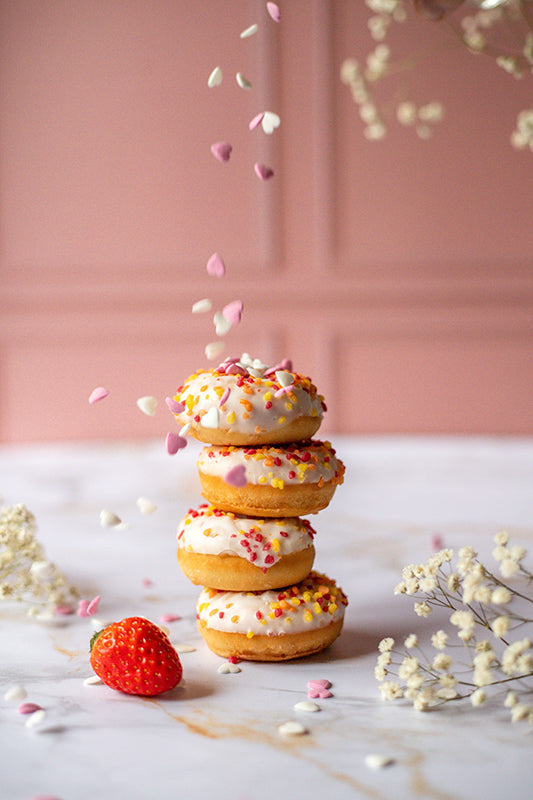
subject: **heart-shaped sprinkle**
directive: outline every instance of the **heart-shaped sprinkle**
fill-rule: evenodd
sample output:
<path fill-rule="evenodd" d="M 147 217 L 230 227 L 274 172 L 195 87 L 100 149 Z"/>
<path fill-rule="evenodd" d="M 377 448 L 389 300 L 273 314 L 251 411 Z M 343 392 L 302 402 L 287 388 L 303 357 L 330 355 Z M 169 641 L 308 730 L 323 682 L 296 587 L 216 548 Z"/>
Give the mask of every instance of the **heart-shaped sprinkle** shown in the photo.
<path fill-rule="evenodd" d="M 218 336 L 224 336 L 228 333 L 232 326 L 232 322 L 226 318 L 223 312 L 217 311 L 214 316 L 213 320 L 215 327 L 215 331 Z"/>
<path fill-rule="evenodd" d="M 194 303 L 192 307 L 192 313 L 205 313 L 211 310 L 212 306 L 212 302 L 209 298 L 204 298 Z"/>
<path fill-rule="evenodd" d="M 223 163 L 229 161 L 231 154 L 233 148 L 231 144 L 227 142 L 217 142 L 212 144 L 210 148 L 212 153 L 216 159 Z"/>
<path fill-rule="evenodd" d="M 160 616 L 160 621 L 163 623 L 168 623 L 180 620 L 181 618 L 179 615 L 171 613 L 165 613 Z"/>
<path fill-rule="evenodd" d="M 289 721 L 284 723 L 278 727 L 278 731 L 282 736 L 304 735 L 308 733 L 308 730 L 300 722 L 296 721 Z"/>
<path fill-rule="evenodd" d="M 142 514 L 147 515 L 154 513 L 157 509 L 156 505 L 146 497 L 139 497 L 136 502 L 136 504 Z"/>
<path fill-rule="evenodd" d="M 177 414 L 181 413 L 185 410 L 185 406 L 181 403 L 170 397 L 167 397 L 165 401 L 169 409 L 172 413 Z"/>
<path fill-rule="evenodd" d="M 229 397 L 230 395 L 230 388 L 226 387 L 221 396 L 219 402 L 219 407 L 224 405 Z"/>
<path fill-rule="evenodd" d="M 247 38 L 257 33 L 258 29 L 258 25 L 257 24 L 253 24 L 247 28 L 240 33 L 240 38 L 243 39 Z"/>
<path fill-rule="evenodd" d="M 46 712 L 41 708 L 29 715 L 25 725 L 28 728 L 32 728 L 38 725 L 46 718 Z"/>
<path fill-rule="evenodd" d="M 208 79 L 208 87 L 213 88 L 220 85 L 223 79 L 223 74 L 221 68 L 217 65 L 211 73 Z"/>
<path fill-rule="evenodd" d="M 14 685 L 7 690 L 4 695 L 4 699 L 8 702 L 24 700 L 27 696 L 26 690 L 20 685 Z"/>
<path fill-rule="evenodd" d="M 267 2 L 266 7 L 269 14 L 274 21 L 278 23 L 281 21 L 281 12 L 278 5 L 274 2 Z"/>
<path fill-rule="evenodd" d="M 223 663 L 218 668 L 218 673 L 223 674 L 236 674 L 242 671 L 240 667 L 235 664 L 229 663 Z"/>
<path fill-rule="evenodd" d="M 17 710 L 19 714 L 30 714 L 42 709 L 40 705 L 30 702 L 25 702 L 20 705 Z"/>
<path fill-rule="evenodd" d="M 314 679 L 308 681 L 307 686 L 310 689 L 329 689 L 332 685 L 330 681 L 326 679 Z"/>
<path fill-rule="evenodd" d="M 214 253 L 208 260 L 206 268 L 209 275 L 214 277 L 221 278 L 225 275 L 225 266 L 224 262 L 222 258 L 218 253 Z"/>
<path fill-rule="evenodd" d="M 85 617 L 89 616 L 88 611 L 89 601 L 84 599 L 81 599 L 78 604 L 77 615 L 80 617 Z"/>
<path fill-rule="evenodd" d="M 168 454 L 172 455 L 176 454 L 179 450 L 185 448 L 187 445 L 187 440 L 175 432 L 169 432 L 166 437 L 166 449 Z"/>
<path fill-rule="evenodd" d="M 273 177 L 274 173 L 273 169 L 266 165 L 258 163 L 254 163 L 254 170 L 257 176 L 262 180 L 267 180 Z"/>
<path fill-rule="evenodd" d="M 201 418 L 200 422 L 201 426 L 205 428 L 214 429 L 218 428 L 219 422 L 219 413 L 217 407 L 213 406 L 208 409 L 208 410 Z"/>
<path fill-rule="evenodd" d="M 110 393 L 106 388 L 102 387 L 96 387 L 91 393 L 89 397 L 89 404 L 93 404 L 101 400 L 106 398 Z"/>
<path fill-rule="evenodd" d="M 236 75 L 236 80 L 239 87 L 246 90 L 251 89 L 252 85 L 250 81 L 240 72 L 239 71 Z"/>
<path fill-rule="evenodd" d="M 225 348 L 225 342 L 221 341 L 216 342 L 212 342 L 206 345 L 205 350 L 205 355 L 208 360 L 212 360 L 216 359 L 221 355 Z"/>
<path fill-rule="evenodd" d="M 185 423 L 179 431 L 179 435 L 183 437 L 187 434 L 192 426 L 192 422 L 187 422 L 189 423 Z"/>
<path fill-rule="evenodd" d="M 83 682 L 84 686 L 90 686 L 103 684 L 103 682 L 100 677 L 96 675 L 92 675 L 84 680 Z"/>
<path fill-rule="evenodd" d="M 197 650 L 193 646 L 185 644 L 177 644 L 179 645 L 175 645 L 175 649 L 179 654 L 184 653 L 189 653 L 194 652 Z"/>
<path fill-rule="evenodd" d="M 104 508 L 100 513 L 100 525 L 103 527 L 113 527 L 117 526 L 121 524 L 121 520 L 119 516 L 112 512 Z"/>
<path fill-rule="evenodd" d="M 224 477 L 224 481 L 230 485 L 239 488 L 244 487 L 247 483 L 244 465 L 237 465 L 227 472 Z"/>
<path fill-rule="evenodd" d="M 253 130 L 257 128 L 261 123 L 263 119 L 265 112 L 260 112 L 260 113 L 253 117 L 249 124 L 249 130 Z"/>
<path fill-rule="evenodd" d="M 68 605 L 61 605 L 55 607 L 55 613 L 60 616 L 68 616 L 73 614 L 74 613 L 74 609 L 72 606 Z"/>
<path fill-rule="evenodd" d="M 143 413 L 149 416 L 155 415 L 158 402 L 156 397 L 151 396 L 143 396 L 136 401 L 139 408 Z"/>
<path fill-rule="evenodd" d="M 300 701 L 294 705 L 294 709 L 298 711 L 309 712 L 317 712 L 321 710 L 319 705 L 308 700 L 306 701 Z"/>
<path fill-rule="evenodd" d="M 285 388 L 291 386 L 295 382 L 294 376 L 290 373 L 282 370 L 278 370 L 275 374 L 276 380 L 280 385 L 281 387 Z"/>
<path fill-rule="evenodd" d="M 222 313 L 224 318 L 229 321 L 230 325 L 237 325 L 241 320 L 243 309 L 243 302 L 239 300 L 236 300 L 229 303 L 223 308 Z"/>
<path fill-rule="evenodd" d="M 87 615 L 90 616 L 94 615 L 96 613 L 101 597 L 97 596 L 87 604 Z"/>
<path fill-rule="evenodd" d="M 263 115 L 262 121 L 261 122 L 263 130 L 266 134 L 272 134 L 274 130 L 278 128 L 280 124 L 280 118 L 275 112 L 266 111 Z"/>

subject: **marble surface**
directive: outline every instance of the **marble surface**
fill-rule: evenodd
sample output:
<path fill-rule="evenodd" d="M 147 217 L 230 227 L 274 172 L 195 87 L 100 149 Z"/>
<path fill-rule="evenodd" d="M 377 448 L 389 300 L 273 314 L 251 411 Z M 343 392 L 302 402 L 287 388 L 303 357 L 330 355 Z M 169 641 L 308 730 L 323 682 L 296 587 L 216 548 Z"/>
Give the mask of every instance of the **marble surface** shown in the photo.
<path fill-rule="evenodd" d="M 310 794 L 331 798 L 466 800 L 472 798 L 530 797 L 533 787 L 532 734 L 526 725 L 512 724 L 500 702 L 473 710 L 468 703 L 449 704 L 437 712 L 421 713 L 404 704 L 382 701 L 373 675 L 378 641 L 385 635 L 402 636 L 436 629 L 414 615 L 411 600 L 392 595 L 403 565 L 428 558 L 433 534 L 439 534 L 448 547 L 472 545 L 489 560 L 493 535 L 503 527 L 533 552 L 533 440 L 460 438 L 336 438 L 332 441 L 346 466 L 346 482 L 338 490 L 329 508 L 311 519 L 317 531 L 315 567 L 337 579 L 350 598 L 343 634 L 329 650 L 308 659 L 278 664 L 242 663 L 240 674 L 218 674 L 222 660 L 207 650 L 195 627 L 195 603 L 198 592 L 177 569 L 174 531 L 187 509 L 201 501 L 195 467 L 195 445 L 169 458 L 161 442 L 39 445 L 0 448 L 0 493 L 5 504 L 25 503 L 37 517 L 40 539 L 48 555 L 88 599 L 101 594 L 98 617 L 111 620 L 138 613 L 158 622 L 163 613 L 176 613 L 182 618 L 169 624 L 172 642 L 196 648 L 181 655 L 185 684 L 161 698 L 144 699 L 122 695 L 104 686 L 86 686 L 91 620 L 72 616 L 57 627 L 36 622 L 19 606 L 0 604 L 0 726 L 2 760 L 0 797 L 21 800 L 44 794 L 66 800 L 97 798 L 216 798 L 220 800 L 261 800 Z M 24 685 L 30 700 L 46 708 L 46 719 L 32 730 L 4 694 L 14 684 Z M 333 698 L 319 700 L 320 713 L 295 712 L 294 704 L 306 698 L 307 680 L 327 677 L 332 683 Z M 310 733 L 301 737 L 281 737 L 277 726 L 294 718 L 303 722 Z M 124 530 L 100 527 L 99 512 L 108 507 L 130 525 Z M 364 758 L 373 752 L 392 757 L 395 762 L 385 769 L 369 770 Z M 143 495 L 158 505 L 156 513 L 142 516 L 135 503 Z"/>

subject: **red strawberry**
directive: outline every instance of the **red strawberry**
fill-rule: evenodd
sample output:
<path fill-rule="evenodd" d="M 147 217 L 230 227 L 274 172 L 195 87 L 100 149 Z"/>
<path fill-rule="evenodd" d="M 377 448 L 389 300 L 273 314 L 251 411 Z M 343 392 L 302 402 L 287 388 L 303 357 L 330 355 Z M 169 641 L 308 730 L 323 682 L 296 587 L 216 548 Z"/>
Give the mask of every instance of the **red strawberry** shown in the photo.
<path fill-rule="evenodd" d="M 163 693 L 178 685 L 182 677 L 182 666 L 179 658 L 166 635 L 157 625 L 142 617 L 130 617 L 110 625 L 94 635 L 91 641 L 90 663 L 95 672 L 105 684 L 112 688 L 129 694 L 153 696 Z"/>

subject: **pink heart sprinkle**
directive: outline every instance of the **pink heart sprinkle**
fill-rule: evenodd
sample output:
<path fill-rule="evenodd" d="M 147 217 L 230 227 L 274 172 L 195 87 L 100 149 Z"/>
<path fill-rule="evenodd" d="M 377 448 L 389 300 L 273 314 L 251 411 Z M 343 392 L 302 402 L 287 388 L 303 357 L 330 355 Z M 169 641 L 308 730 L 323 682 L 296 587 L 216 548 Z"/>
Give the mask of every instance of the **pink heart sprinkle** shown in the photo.
<path fill-rule="evenodd" d="M 83 599 L 79 601 L 77 612 L 77 615 L 81 617 L 87 617 L 89 616 L 88 611 L 89 601 Z"/>
<path fill-rule="evenodd" d="M 254 170 L 257 176 L 262 180 L 268 180 L 274 175 L 274 171 L 269 167 L 265 165 L 258 163 L 254 163 Z"/>
<path fill-rule="evenodd" d="M 149 578 L 144 578 L 142 581 L 142 585 L 147 588 L 152 586 L 153 585 L 153 581 Z"/>
<path fill-rule="evenodd" d="M 221 278 L 225 275 L 225 265 L 221 257 L 218 253 L 214 253 L 209 259 L 207 263 L 207 271 L 209 275 L 214 277 Z"/>
<path fill-rule="evenodd" d="M 86 612 L 87 610 L 87 615 L 90 616 L 96 613 L 101 598 L 100 596 L 96 596 L 93 600 L 90 601 L 87 607 Z"/>
<path fill-rule="evenodd" d="M 233 149 L 231 144 L 227 142 L 217 142 L 212 144 L 210 149 L 215 158 L 221 162 L 225 162 L 229 161 L 232 150 Z"/>
<path fill-rule="evenodd" d="M 18 708 L 18 714 L 31 714 L 38 710 L 42 710 L 41 706 L 35 703 L 27 702 L 21 704 Z"/>
<path fill-rule="evenodd" d="M 223 307 L 222 311 L 223 317 L 227 320 L 233 325 L 237 325 L 241 320 L 243 309 L 243 303 L 239 300 L 235 300 Z"/>
<path fill-rule="evenodd" d="M 89 404 L 93 404 L 101 400 L 106 398 L 110 393 L 106 388 L 102 387 L 96 387 L 91 393 L 89 397 Z"/>
<path fill-rule="evenodd" d="M 318 698 L 320 695 L 319 696 L 319 691 L 315 689 L 310 689 L 308 692 L 307 696 L 312 699 Z"/>
<path fill-rule="evenodd" d="M 308 681 L 307 686 L 310 689 L 324 690 L 330 688 L 332 684 L 326 679 L 314 679 Z"/>
<path fill-rule="evenodd" d="M 168 623 L 180 620 L 181 618 L 179 615 L 170 613 L 165 613 L 160 616 L 160 621 L 163 623 Z"/>
<path fill-rule="evenodd" d="M 66 605 L 62 605 L 55 608 L 55 612 L 57 615 L 64 616 L 70 615 L 74 613 L 74 609 L 72 606 Z"/>
<path fill-rule="evenodd" d="M 261 112 L 258 114 L 250 121 L 249 126 L 249 130 L 253 130 L 257 128 L 261 123 L 264 117 L 264 112 Z"/>
<path fill-rule="evenodd" d="M 319 690 L 318 694 L 319 698 L 329 698 L 333 696 L 331 692 L 328 691 L 330 690 L 324 689 L 323 690 Z"/>
<path fill-rule="evenodd" d="M 224 404 L 227 400 L 230 395 L 230 391 L 229 387 L 226 387 L 221 397 L 220 396 L 219 406 L 223 406 Z"/>
<path fill-rule="evenodd" d="M 177 401 L 170 397 L 167 397 L 165 401 L 169 409 L 172 413 L 177 414 L 181 413 L 185 410 L 185 406 L 181 403 Z"/>
<path fill-rule="evenodd" d="M 273 2 L 267 2 L 266 7 L 269 14 L 274 21 L 278 23 L 281 21 L 281 12 L 277 4 Z"/>
<path fill-rule="evenodd" d="M 230 470 L 224 477 L 225 482 L 237 488 L 244 487 L 247 483 L 245 473 L 245 469 L 244 465 L 237 465 Z"/>
<path fill-rule="evenodd" d="M 185 448 L 187 445 L 187 440 L 175 432 L 169 432 L 166 437 L 166 450 L 169 455 L 173 455 L 177 453 L 181 449 Z"/>

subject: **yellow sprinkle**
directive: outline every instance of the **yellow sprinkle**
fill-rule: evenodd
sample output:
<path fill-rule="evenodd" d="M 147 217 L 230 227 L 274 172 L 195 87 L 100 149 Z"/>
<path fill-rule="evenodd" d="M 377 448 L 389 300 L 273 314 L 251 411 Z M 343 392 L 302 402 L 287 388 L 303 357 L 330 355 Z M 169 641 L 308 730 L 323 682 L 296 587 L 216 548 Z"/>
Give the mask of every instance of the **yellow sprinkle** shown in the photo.
<path fill-rule="evenodd" d="M 284 416 L 278 418 L 278 424 L 284 424 L 286 421 L 286 417 L 282 417 Z"/>
<path fill-rule="evenodd" d="M 264 476 L 260 476 L 258 479 L 258 483 L 262 484 L 266 484 L 267 482 L 267 478 Z"/>
<path fill-rule="evenodd" d="M 249 630 L 246 635 L 248 639 L 249 639 L 253 638 L 255 634 L 254 633 L 253 631 Z"/>
<path fill-rule="evenodd" d="M 275 612 L 270 612 L 268 615 L 270 619 L 274 620 L 276 617 L 274 613 Z"/>
<path fill-rule="evenodd" d="M 292 410 L 292 403 L 287 402 L 286 401 L 285 406 L 288 411 Z"/>
<path fill-rule="evenodd" d="M 207 604 L 209 603 L 205 602 L 201 604 L 200 603 L 199 610 L 201 612 L 203 612 L 206 608 L 209 605 Z"/>
<path fill-rule="evenodd" d="M 223 389 L 221 386 L 217 386 L 213 388 L 215 392 L 219 398 L 222 396 L 224 390 Z"/>
<path fill-rule="evenodd" d="M 186 548 L 187 551 L 190 552 L 194 549 L 193 548 L 191 545 L 187 545 Z"/>
<path fill-rule="evenodd" d="M 284 481 L 281 479 L 279 479 L 274 478 L 271 480 L 271 484 L 273 488 L 281 489 L 281 491 L 284 487 Z"/>
<path fill-rule="evenodd" d="M 328 612 L 331 614 L 333 614 L 338 607 L 337 604 L 333 603 L 330 603 L 328 607 Z"/>
<path fill-rule="evenodd" d="M 313 609 L 314 611 L 317 615 L 322 613 L 322 609 L 317 601 L 315 604 L 314 602 Z"/>
<path fill-rule="evenodd" d="M 271 401 L 272 400 L 272 396 L 271 392 L 266 392 L 264 396 L 264 400 L 267 402 Z"/>
<path fill-rule="evenodd" d="M 214 608 L 209 612 L 209 616 L 212 616 L 218 613 L 218 608 Z"/>
<path fill-rule="evenodd" d="M 187 518 L 184 523 L 186 525 L 190 525 L 192 521 L 190 518 Z"/>
<path fill-rule="evenodd" d="M 307 603 L 308 602 L 310 602 L 313 598 L 311 592 L 307 591 L 305 591 L 302 595 L 303 601 Z"/>
<path fill-rule="evenodd" d="M 203 532 L 204 535 L 206 536 L 210 536 L 212 531 L 212 529 L 210 528 L 206 528 Z"/>
<path fill-rule="evenodd" d="M 313 616 L 310 610 L 306 610 L 303 616 L 304 620 L 304 621 L 308 623 L 312 621 L 313 617 Z"/>
<path fill-rule="evenodd" d="M 278 539 L 273 539 L 271 543 L 272 548 L 277 554 L 280 550 L 280 543 Z"/>
<path fill-rule="evenodd" d="M 300 599 L 296 597 L 292 597 L 290 600 L 291 603 L 295 606 L 299 606 L 301 603 Z"/>
<path fill-rule="evenodd" d="M 284 619 L 286 625 L 292 625 L 292 619 L 290 617 L 286 617 L 285 620 Z"/>
<path fill-rule="evenodd" d="M 279 602 L 275 601 L 274 601 L 270 603 L 270 607 L 273 609 L 278 609 L 281 607 Z"/>
<path fill-rule="evenodd" d="M 227 415 L 226 420 L 228 424 L 233 424 L 235 421 L 236 417 L 235 412 L 231 412 Z"/>
<path fill-rule="evenodd" d="M 236 623 L 239 621 L 239 616 L 237 615 L 233 615 L 231 618 L 231 622 L 235 624 Z"/>
<path fill-rule="evenodd" d="M 266 620 L 263 619 L 259 620 L 259 621 L 261 625 L 265 625 L 267 624 Z"/>
<path fill-rule="evenodd" d="M 186 408 L 187 408 L 190 413 L 194 407 L 195 401 L 192 395 L 188 395 L 185 401 Z"/>

